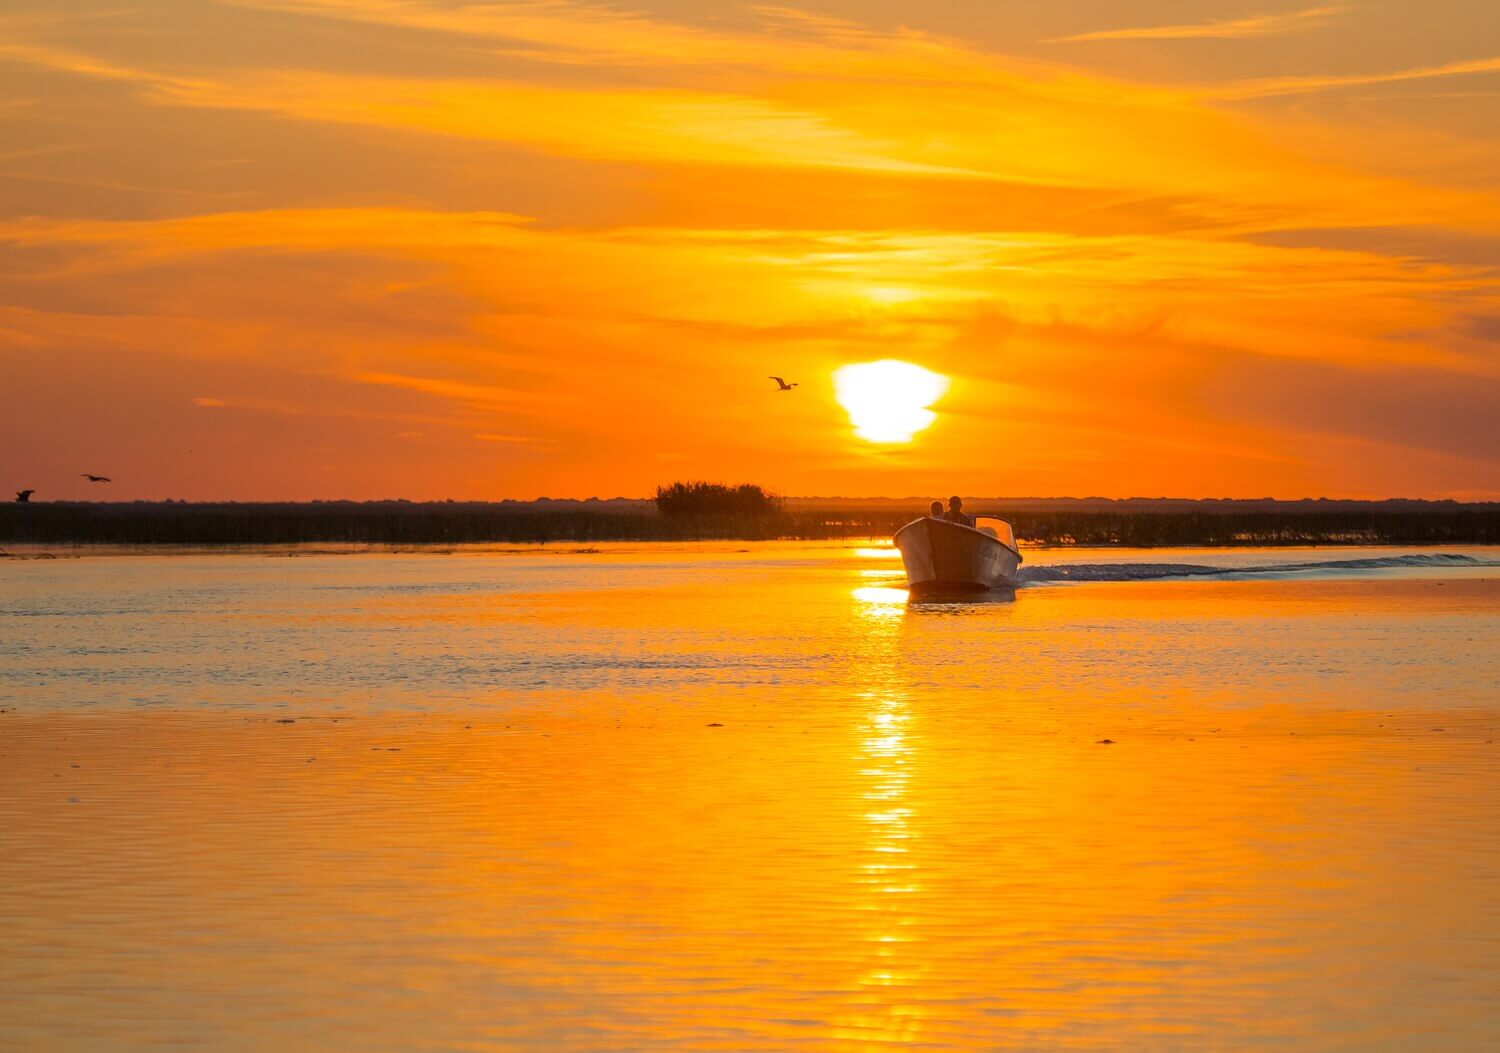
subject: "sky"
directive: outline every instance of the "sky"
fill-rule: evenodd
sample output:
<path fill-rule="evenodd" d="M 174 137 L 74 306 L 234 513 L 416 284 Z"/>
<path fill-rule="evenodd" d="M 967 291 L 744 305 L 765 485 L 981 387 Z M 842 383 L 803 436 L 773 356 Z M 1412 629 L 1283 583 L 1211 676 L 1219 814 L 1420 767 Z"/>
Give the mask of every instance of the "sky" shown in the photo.
<path fill-rule="evenodd" d="M 837 0 L 787 6 L 690 0 L 483 2 L 443 0 L 10 0 L 0 19 L 0 484 L 48 499 L 478 499 L 644 495 L 672 479 L 751 481 L 788 495 L 1332 496 L 1500 499 L 1500 10 L 1493 0 L 1149 0 L 1069 2 Z M 912 432 L 871 424 L 887 407 L 840 405 L 834 376 L 843 367 L 894 360 L 887 398 Z"/>

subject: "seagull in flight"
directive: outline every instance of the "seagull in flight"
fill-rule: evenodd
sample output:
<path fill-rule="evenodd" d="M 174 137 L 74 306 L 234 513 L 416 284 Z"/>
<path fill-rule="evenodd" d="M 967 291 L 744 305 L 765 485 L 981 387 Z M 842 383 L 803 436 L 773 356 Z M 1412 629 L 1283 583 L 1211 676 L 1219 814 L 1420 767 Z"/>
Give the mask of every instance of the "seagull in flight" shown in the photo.
<path fill-rule="evenodd" d="M 35 493 L 35 489 L 25 489 L 16 492 L 16 503 L 28 503 L 32 494 Z"/>
<path fill-rule="evenodd" d="M 81 476 L 85 478 L 92 483 L 109 483 L 113 481 L 109 477 L 87 473 L 81 473 Z"/>
<path fill-rule="evenodd" d="M 779 391 L 789 391 L 797 387 L 797 383 L 789 383 L 779 376 L 771 376 L 767 379 L 771 379 L 777 383 Z"/>

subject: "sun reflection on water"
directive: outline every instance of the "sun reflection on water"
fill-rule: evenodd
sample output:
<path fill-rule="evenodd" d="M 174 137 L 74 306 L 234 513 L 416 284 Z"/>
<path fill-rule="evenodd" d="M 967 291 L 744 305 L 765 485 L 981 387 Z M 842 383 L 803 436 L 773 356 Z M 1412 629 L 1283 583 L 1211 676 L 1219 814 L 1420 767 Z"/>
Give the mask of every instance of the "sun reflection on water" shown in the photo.
<path fill-rule="evenodd" d="M 869 948 L 870 961 L 855 983 L 862 989 L 882 991 L 866 1015 L 855 1023 L 867 1035 L 876 1031 L 885 1041 L 912 1041 L 922 1025 L 920 1007 L 903 1002 L 903 993 L 915 989 L 922 969 L 913 956 L 919 945 L 909 933 L 916 920 L 911 911 L 912 897 L 922 892 L 919 863 L 915 857 L 919 842 L 918 813 L 911 795 L 914 748 L 909 732 L 911 717 L 906 692 L 890 686 L 860 696 L 866 707 L 853 759 L 862 783 L 864 849 L 856 883 L 864 890 L 860 910 L 865 922 L 863 937 Z"/>
<path fill-rule="evenodd" d="M 855 696 L 859 707 L 851 760 L 858 781 L 853 817 L 863 831 L 855 878 L 861 938 L 867 950 L 864 967 L 853 980 L 856 988 L 868 993 L 868 1002 L 859 1013 L 839 1022 L 839 1033 L 851 1040 L 905 1043 L 917 1040 L 926 1016 L 917 994 L 928 966 L 921 956 L 923 944 L 914 933 L 919 919 L 914 908 L 923 893 L 920 810 L 912 791 L 917 754 L 909 692 L 901 671 L 897 646 L 907 599 L 906 590 L 872 585 L 853 589 L 854 613 L 868 625 L 865 680 L 869 688 Z"/>
<path fill-rule="evenodd" d="M 852 596 L 864 605 L 861 612 L 865 617 L 882 618 L 899 617 L 905 609 L 908 599 L 908 592 L 904 589 L 881 585 L 860 586 L 852 591 Z"/>

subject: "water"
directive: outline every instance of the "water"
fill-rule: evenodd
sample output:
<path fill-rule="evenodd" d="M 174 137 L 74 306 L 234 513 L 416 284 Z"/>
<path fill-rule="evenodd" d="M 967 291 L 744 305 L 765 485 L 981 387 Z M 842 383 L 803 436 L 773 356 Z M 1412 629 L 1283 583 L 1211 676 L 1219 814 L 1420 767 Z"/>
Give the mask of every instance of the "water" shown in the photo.
<path fill-rule="evenodd" d="M 1477 1049 L 1500 1044 L 1500 570 L 1495 550 L 1028 551 L 1028 585 L 982 603 L 908 605 L 891 551 L 854 545 L 756 544 L 391 554 L 121 556 L 0 562 L 0 1049 L 290 1049 Z"/>

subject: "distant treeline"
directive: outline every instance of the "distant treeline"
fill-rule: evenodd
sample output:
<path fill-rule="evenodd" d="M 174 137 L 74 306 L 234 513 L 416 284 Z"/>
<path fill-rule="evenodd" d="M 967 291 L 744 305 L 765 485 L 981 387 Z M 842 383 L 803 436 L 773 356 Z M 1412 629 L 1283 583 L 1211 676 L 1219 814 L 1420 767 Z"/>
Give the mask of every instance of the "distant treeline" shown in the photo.
<path fill-rule="evenodd" d="M 0 505 L 0 544 L 71 545 L 282 545 L 316 543 L 391 545 L 721 539 L 823 539 L 886 536 L 921 512 L 921 507 L 796 507 L 769 497 L 743 514 L 703 505 L 676 512 L 656 511 L 648 503 L 628 502 L 618 511 L 604 510 L 610 503 L 415 503 L 401 501 L 286 503 L 53 503 Z M 1282 507 L 1240 509 L 1219 502 L 1200 506 L 1175 504 L 1167 510 L 1017 507 L 977 502 L 972 510 L 1009 519 L 1023 542 L 1062 545 L 1109 545 L 1130 547 L 1337 544 L 1500 544 L 1500 505 L 1409 502 L 1340 503 L 1324 507 L 1318 502 L 1288 502 Z"/>

